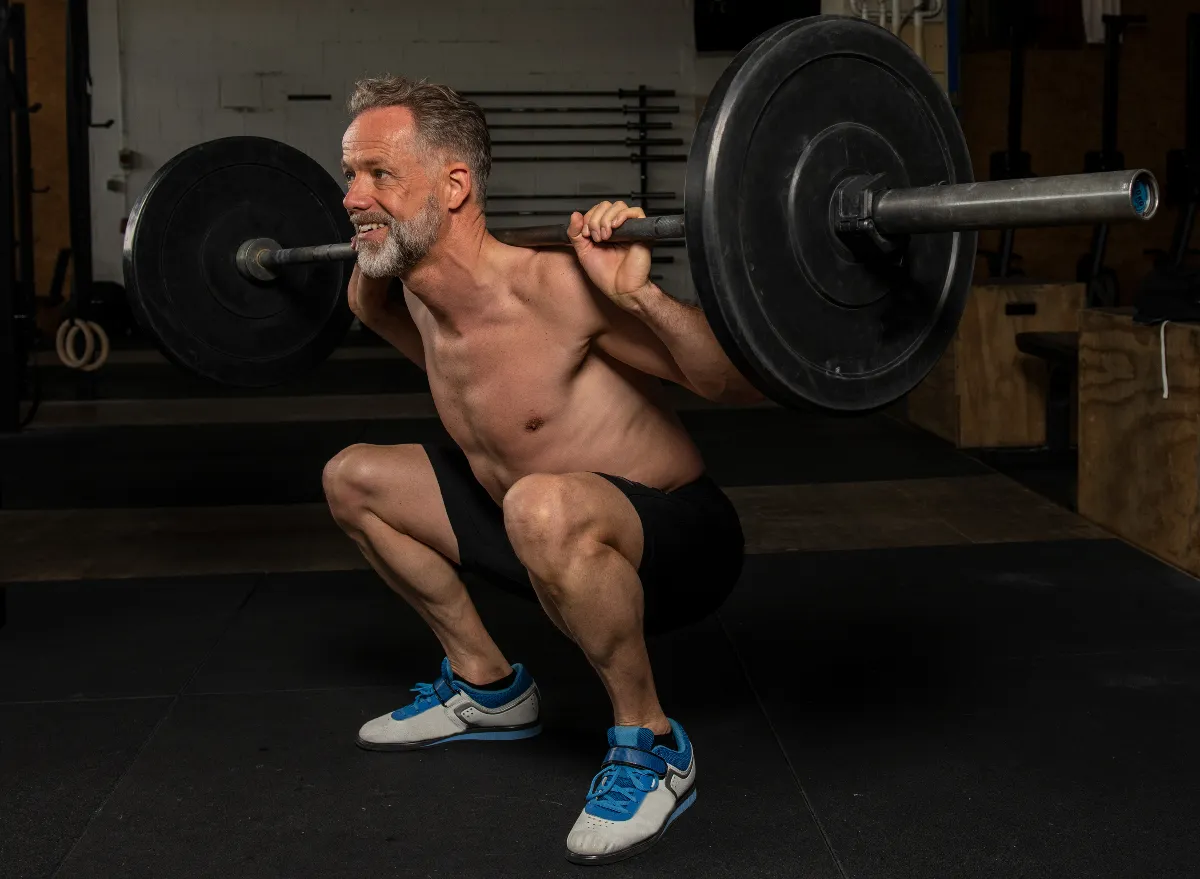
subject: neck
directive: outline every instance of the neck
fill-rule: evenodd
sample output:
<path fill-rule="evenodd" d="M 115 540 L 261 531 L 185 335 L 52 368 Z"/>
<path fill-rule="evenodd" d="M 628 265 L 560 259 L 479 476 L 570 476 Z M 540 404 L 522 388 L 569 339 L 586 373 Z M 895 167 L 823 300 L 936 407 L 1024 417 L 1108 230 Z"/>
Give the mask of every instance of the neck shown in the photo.
<path fill-rule="evenodd" d="M 492 300 L 491 281 L 494 272 L 491 251 L 496 242 L 487 232 L 484 215 L 476 210 L 470 217 L 451 214 L 445 231 L 420 264 L 401 277 L 406 288 L 427 307 L 438 322 L 451 327 L 479 312 Z"/>

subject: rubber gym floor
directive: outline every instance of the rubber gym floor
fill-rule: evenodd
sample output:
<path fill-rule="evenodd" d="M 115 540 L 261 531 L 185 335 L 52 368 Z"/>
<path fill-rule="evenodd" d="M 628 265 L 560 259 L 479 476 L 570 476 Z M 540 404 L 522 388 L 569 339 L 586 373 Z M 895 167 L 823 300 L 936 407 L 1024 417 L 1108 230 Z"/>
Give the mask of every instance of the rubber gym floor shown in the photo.
<path fill-rule="evenodd" d="M 371 573 L 321 505 L 320 466 L 349 442 L 413 442 L 443 435 L 418 373 L 381 353 L 347 348 L 302 383 L 264 395 L 220 395 L 140 352 L 120 352 L 96 379 L 96 401 L 72 401 L 74 374 L 42 368 L 46 399 L 31 429 L 0 441 L 0 579 L 5 583 L 7 620 L 0 632 L 0 877 L 576 876 L 563 843 L 605 749 L 606 695 L 581 656 L 533 606 L 479 586 L 473 594 L 509 658 L 529 665 L 544 693 L 544 735 L 518 743 L 467 743 L 410 754 L 365 753 L 353 744 L 360 723 L 410 700 L 409 686 L 435 676 L 441 652 L 415 615 Z M 663 703 L 694 737 L 699 763 L 699 801 L 647 855 L 604 869 L 606 875 L 717 877 L 1194 877 L 1200 844 L 1200 756 L 1193 733 L 1200 720 L 1200 588 L 1194 579 L 1103 533 L 1050 499 L 888 415 L 837 419 L 768 407 L 720 409 L 680 397 L 682 415 L 742 515 L 749 552 L 741 585 L 715 618 L 651 642 Z"/>

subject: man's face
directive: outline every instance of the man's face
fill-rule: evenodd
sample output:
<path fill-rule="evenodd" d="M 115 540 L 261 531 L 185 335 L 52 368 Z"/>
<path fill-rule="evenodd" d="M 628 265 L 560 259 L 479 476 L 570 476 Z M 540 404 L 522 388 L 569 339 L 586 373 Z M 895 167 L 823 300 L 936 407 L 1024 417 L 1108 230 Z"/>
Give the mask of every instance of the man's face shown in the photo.
<path fill-rule="evenodd" d="M 415 133 L 411 114 L 406 108 L 390 107 L 365 111 L 351 123 L 342 140 L 342 164 L 348 188 L 344 203 L 357 230 L 355 239 L 360 271 L 368 277 L 394 277 L 406 275 L 423 260 L 438 239 L 443 211 L 413 140 Z"/>

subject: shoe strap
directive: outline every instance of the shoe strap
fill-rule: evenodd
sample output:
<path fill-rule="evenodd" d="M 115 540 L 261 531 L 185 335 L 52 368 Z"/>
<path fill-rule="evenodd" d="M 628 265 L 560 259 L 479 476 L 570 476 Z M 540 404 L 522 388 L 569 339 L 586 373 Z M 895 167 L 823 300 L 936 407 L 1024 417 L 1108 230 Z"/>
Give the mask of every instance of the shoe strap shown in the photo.
<path fill-rule="evenodd" d="M 660 777 L 665 777 L 667 770 L 667 764 L 665 760 L 653 753 L 630 747 L 613 747 L 607 752 L 603 766 L 618 764 L 651 770 Z"/>
<path fill-rule="evenodd" d="M 442 704 L 446 704 L 450 699 L 457 695 L 457 691 L 453 689 L 444 677 L 439 677 L 433 684 L 434 693 Z"/>

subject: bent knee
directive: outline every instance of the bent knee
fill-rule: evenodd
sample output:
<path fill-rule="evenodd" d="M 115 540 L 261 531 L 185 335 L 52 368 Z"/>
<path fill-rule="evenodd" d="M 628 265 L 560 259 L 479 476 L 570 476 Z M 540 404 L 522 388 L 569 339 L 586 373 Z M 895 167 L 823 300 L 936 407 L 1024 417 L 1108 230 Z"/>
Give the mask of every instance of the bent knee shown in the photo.
<path fill-rule="evenodd" d="M 573 545 L 590 536 L 594 519 L 584 493 L 571 475 L 531 474 L 520 479 L 506 492 L 502 505 L 506 532 L 520 555 L 523 550 L 546 552 Z"/>
<path fill-rule="evenodd" d="M 399 450 L 359 443 L 352 445 L 338 453 L 325 465 L 322 475 L 323 488 L 330 509 L 336 520 L 345 526 L 357 524 L 363 513 L 370 510 L 372 502 L 384 489 L 386 481 L 395 481 L 397 475 L 394 454 Z M 385 461 L 385 452 L 390 452 L 394 460 Z M 413 446 L 418 452 L 421 448 Z"/>
<path fill-rule="evenodd" d="M 369 447 L 362 444 L 357 444 L 344 449 L 327 462 L 322 472 L 322 483 L 326 499 L 332 514 L 340 524 L 349 525 L 356 521 L 364 505 L 369 491 L 372 454 Z"/>

